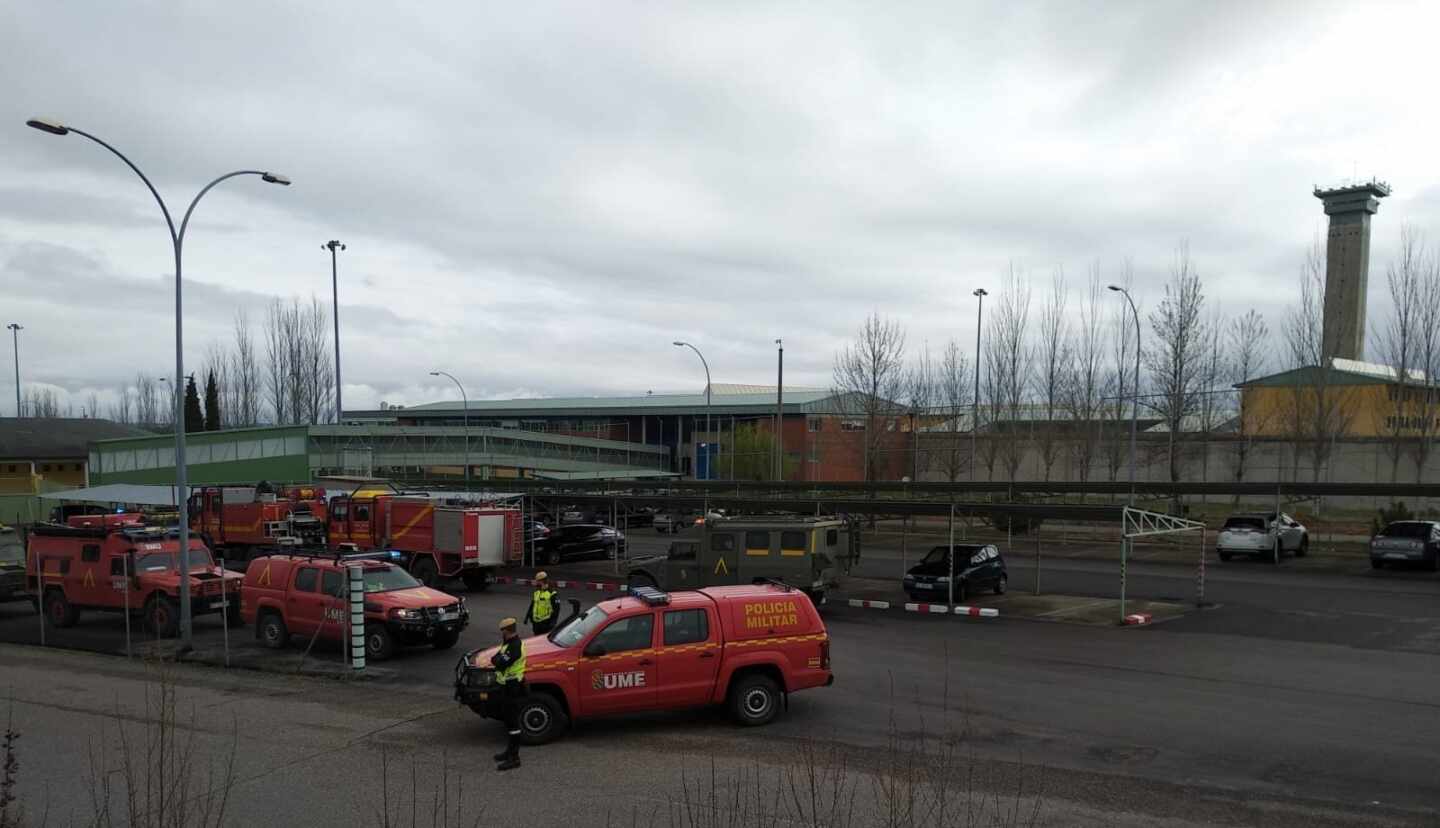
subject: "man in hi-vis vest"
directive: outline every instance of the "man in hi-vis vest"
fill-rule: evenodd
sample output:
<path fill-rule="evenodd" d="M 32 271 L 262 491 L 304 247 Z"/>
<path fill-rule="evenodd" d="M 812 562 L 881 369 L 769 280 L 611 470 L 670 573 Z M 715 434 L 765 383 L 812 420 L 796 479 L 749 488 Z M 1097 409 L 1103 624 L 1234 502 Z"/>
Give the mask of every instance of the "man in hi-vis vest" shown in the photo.
<path fill-rule="evenodd" d="M 494 756 L 498 770 L 503 771 L 521 767 L 519 753 L 521 730 L 519 711 L 526 691 L 524 681 L 526 658 L 523 643 L 518 635 L 516 618 L 508 617 L 499 622 L 503 642 L 491 660 L 505 705 L 505 722 L 508 734 L 507 748 Z"/>
<path fill-rule="evenodd" d="M 536 573 L 534 590 L 532 594 L 532 599 L 524 620 L 531 625 L 533 635 L 545 635 L 555 626 L 560 611 L 560 602 L 557 592 L 550 587 L 547 572 L 541 571 Z"/>

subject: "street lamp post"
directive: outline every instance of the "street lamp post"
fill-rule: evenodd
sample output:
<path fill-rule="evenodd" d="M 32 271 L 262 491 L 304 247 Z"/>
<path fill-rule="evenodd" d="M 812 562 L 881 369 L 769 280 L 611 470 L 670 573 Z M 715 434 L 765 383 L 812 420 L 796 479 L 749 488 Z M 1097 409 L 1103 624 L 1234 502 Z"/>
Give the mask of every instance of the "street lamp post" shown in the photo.
<path fill-rule="evenodd" d="M 775 446 L 775 478 L 777 482 L 784 480 L 783 425 L 783 340 L 778 338 L 774 341 L 777 346 L 777 404 L 774 442 Z"/>
<path fill-rule="evenodd" d="M 1129 505 L 1133 508 L 1135 499 L 1136 465 L 1136 444 L 1141 354 L 1141 328 L 1137 308 L 1128 290 L 1118 285 L 1108 285 L 1109 290 L 1119 292 L 1124 296 L 1132 312 L 1135 324 L 1136 335 L 1134 384 L 1132 390 L 1132 412 L 1130 434 L 1129 461 L 1129 482 L 1130 486 Z"/>
<path fill-rule="evenodd" d="M 10 323 L 6 327 L 12 331 L 12 343 L 14 358 L 15 391 L 16 397 L 16 418 L 19 419 L 23 416 L 21 404 L 21 393 L 18 354 L 18 332 L 24 328 L 17 323 Z"/>
<path fill-rule="evenodd" d="M 971 294 L 978 298 L 974 380 L 974 394 L 972 400 L 972 450 L 970 460 L 970 475 L 972 483 L 976 481 L 976 461 L 978 450 L 979 407 L 980 385 L 980 370 L 982 359 L 981 350 L 981 329 L 983 317 L 983 298 L 989 294 L 984 288 L 977 288 Z"/>
<path fill-rule="evenodd" d="M 671 344 L 677 347 L 687 347 L 694 351 L 700 359 L 706 375 L 705 395 L 706 399 L 706 427 L 707 439 L 711 437 L 711 376 L 709 371 L 708 364 L 703 355 L 694 345 L 683 341 L 675 341 Z M 706 481 L 710 479 L 714 459 L 710 455 L 707 441 L 706 446 Z M 709 515 L 708 500 L 708 486 L 705 491 L 703 506 L 704 513 L 703 520 L 708 520 Z"/>
<path fill-rule="evenodd" d="M 1108 286 L 1109 290 L 1122 293 L 1130 307 L 1135 322 L 1136 338 L 1136 356 L 1134 382 L 1132 393 L 1132 412 L 1130 433 L 1129 464 L 1129 480 L 1130 488 L 1128 506 L 1133 509 L 1135 502 L 1136 451 L 1141 351 L 1141 328 L 1137 309 L 1132 297 L 1124 287 L 1112 284 Z M 1128 552 L 1132 540 L 1127 537 L 1122 540 L 1121 558 L 1120 619 L 1124 623 L 1126 602 L 1126 576 Z"/>
<path fill-rule="evenodd" d="M 191 202 L 182 219 L 178 232 L 166 204 L 150 181 L 138 167 L 120 151 L 103 140 L 79 129 L 45 119 L 31 119 L 26 122 L 29 127 L 57 136 L 78 134 L 109 150 L 137 174 L 155 199 L 165 218 L 172 242 L 175 266 L 175 378 L 174 382 L 175 448 L 175 491 L 179 513 L 178 528 L 178 555 L 180 567 L 180 652 L 187 652 L 192 649 L 191 591 L 188 516 L 188 486 L 185 453 L 185 425 L 183 413 L 183 395 L 177 391 L 184 376 L 183 354 L 182 275 L 183 244 L 189 220 L 200 200 L 215 186 L 228 179 L 246 175 L 260 176 L 264 182 L 287 186 L 292 182 L 286 177 L 272 172 L 256 170 L 238 170 L 219 176 L 203 187 Z"/>
<path fill-rule="evenodd" d="M 443 371 L 431 371 L 430 376 L 443 376 L 448 378 L 457 385 L 462 395 L 462 403 L 464 407 L 463 419 L 464 439 L 464 451 L 465 469 L 464 474 L 466 491 L 470 491 L 470 464 L 468 418 L 468 398 L 462 384 L 452 375 Z"/>
<path fill-rule="evenodd" d="M 342 418 L 342 391 L 340 345 L 338 313 L 338 277 L 337 250 L 346 250 L 346 245 L 336 240 L 331 240 L 322 245 L 322 249 L 329 249 L 332 255 L 332 296 L 334 325 L 335 351 L 335 398 L 336 424 L 340 425 Z"/>

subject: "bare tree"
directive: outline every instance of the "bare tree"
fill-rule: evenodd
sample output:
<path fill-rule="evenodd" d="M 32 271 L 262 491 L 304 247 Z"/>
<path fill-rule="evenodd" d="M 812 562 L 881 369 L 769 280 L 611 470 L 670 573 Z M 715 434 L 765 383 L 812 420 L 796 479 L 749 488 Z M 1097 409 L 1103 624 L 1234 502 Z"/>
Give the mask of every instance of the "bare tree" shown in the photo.
<path fill-rule="evenodd" d="M 941 466 L 949 482 L 956 482 L 966 467 L 969 450 L 962 450 L 962 421 L 971 415 L 973 373 L 969 360 L 956 341 L 952 338 L 946 345 L 937 373 L 935 385 L 938 410 L 943 418 L 948 445 L 941 459 Z"/>
<path fill-rule="evenodd" d="M 1266 370 L 1270 345 L 1268 327 L 1263 317 L 1252 308 L 1246 314 L 1231 321 L 1226 330 L 1228 355 L 1227 362 L 1232 382 L 1242 387 L 1261 376 Z M 1257 435 L 1267 432 L 1272 424 L 1273 409 L 1258 406 L 1248 409 L 1243 405 L 1243 388 L 1242 401 L 1233 448 L 1233 479 L 1239 482 L 1244 480 Z M 1238 505 L 1238 494 L 1235 501 Z"/>
<path fill-rule="evenodd" d="M 1063 269 L 1057 268 L 1052 278 L 1051 291 L 1040 313 L 1038 368 L 1035 379 L 1037 395 L 1045 410 L 1045 422 L 1038 432 L 1036 444 L 1045 480 L 1050 481 L 1053 467 L 1060 454 L 1061 443 L 1056 414 L 1065 414 L 1064 390 L 1071 349 L 1069 325 L 1066 316 L 1067 290 Z"/>
<path fill-rule="evenodd" d="M 1022 425 L 1024 406 L 1032 372 L 1032 350 L 1028 341 L 1031 294 L 1029 285 L 1011 263 L 1005 284 L 999 293 L 985 349 L 986 363 L 994 396 L 991 405 L 997 416 L 992 422 L 990 439 L 998 444 L 998 456 L 1009 480 L 1015 480 L 1025 449 Z"/>
<path fill-rule="evenodd" d="M 109 406 L 108 418 L 115 422 L 129 425 L 135 422 L 134 406 L 135 398 L 134 390 L 127 385 L 119 389 L 115 401 Z"/>
<path fill-rule="evenodd" d="M 1180 243 L 1162 301 L 1149 316 L 1153 343 L 1145 355 L 1154 389 L 1150 404 L 1168 429 L 1167 461 L 1170 482 L 1181 480 L 1180 446 L 1189 418 L 1197 409 L 1205 375 L 1203 368 L 1204 350 L 1209 334 L 1204 312 L 1205 297 L 1200 276 L 1190 258 L 1188 243 Z"/>
<path fill-rule="evenodd" d="M 1063 407 L 1074 427 L 1071 434 L 1072 462 L 1080 482 L 1088 482 L 1091 465 L 1095 457 L 1102 411 L 1104 387 L 1104 341 L 1103 289 L 1099 262 L 1092 266 L 1079 307 L 1079 322 L 1065 361 L 1061 384 Z"/>
<path fill-rule="evenodd" d="M 1386 449 L 1390 459 L 1390 482 L 1398 482 L 1400 460 L 1413 440 L 1419 418 L 1411 414 L 1418 397 L 1423 396 L 1424 388 L 1416 386 L 1423 380 L 1417 372 L 1422 340 L 1421 323 L 1425 310 L 1422 298 L 1428 267 L 1428 255 L 1421 235 L 1408 225 L 1402 225 L 1400 246 L 1396 260 L 1391 262 L 1387 270 L 1387 284 L 1392 306 L 1390 318 L 1376 337 L 1380 359 L 1395 371 L 1395 384 L 1388 388 L 1390 409 L 1383 422 L 1382 430 L 1387 440 Z"/>
<path fill-rule="evenodd" d="M 23 396 L 22 407 L 28 417 L 39 418 L 59 418 L 62 411 L 60 401 L 55 391 L 50 388 L 32 388 Z"/>
<path fill-rule="evenodd" d="M 281 300 L 275 298 L 268 307 L 265 329 L 266 361 L 264 379 L 264 388 L 273 421 L 276 425 L 292 423 L 292 402 L 293 374 L 292 357 L 296 349 L 294 343 L 295 335 L 292 315 Z"/>
<path fill-rule="evenodd" d="M 1426 258 L 1419 294 L 1420 311 L 1417 364 L 1423 374 L 1423 392 L 1418 404 L 1416 438 L 1412 443 L 1416 470 L 1416 483 L 1424 482 L 1426 468 L 1434 449 L 1434 443 L 1440 428 L 1437 416 L 1440 412 L 1440 383 L 1435 375 L 1440 369 L 1440 262 L 1433 250 Z"/>
<path fill-rule="evenodd" d="M 927 343 L 915 362 L 909 369 L 906 377 L 904 399 L 909 411 L 912 445 L 911 470 L 910 475 L 912 480 L 919 481 L 922 470 L 928 470 L 930 462 L 929 452 L 922 447 L 920 437 L 924 427 L 936 404 L 937 390 L 937 369 L 932 361 Z"/>
<path fill-rule="evenodd" d="M 158 425 L 162 419 L 159 410 L 161 404 L 156 386 L 156 381 L 147 373 L 143 371 L 137 373 L 135 380 L 136 396 L 136 423 L 145 427 L 153 427 Z"/>
<path fill-rule="evenodd" d="M 1293 437 L 1292 478 L 1298 473 L 1299 456 L 1302 448 L 1308 453 L 1312 467 L 1312 479 L 1318 482 L 1338 437 L 1346 433 L 1353 417 L 1353 397 L 1349 387 L 1338 384 L 1334 362 L 1326 352 L 1324 338 L 1325 253 L 1318 238 L 1307 251 L 1300 275 L 1300 302 L 1287 313 L 1284 325 L 1287 357 L 1296 375 L 1290 386 L 1290 400 L 1283 413 L 1285 428 Z"/>
<path fill-rule="evenodd" d="M 833 393 L 843 415 L 862 419 L 864 480 L 873 480 L 878 471 L 879 454 L 896 417 L 904 412 L 900 403 L 905 387 L 904 353 L 905 335 L 898 322 L 882 318 L 873 312 L 860 328 L 855 341 L 836 354 L 833 370 Z"/>
<path fill-rule="evenodd" d="M 302 421 L 312 424 L 333 421 L 335 380 L 331 355 L 327 308 L 320 300 L 312 295 L 310 306 L 306 308 L 299 308 L 300 322 L 300 352 L 302 368 L 301 398 L 303 402 Z"/>
<path fill-rule="evenodd" d="M 235 313 L 229 371 L 231 380 L 228 389 L 229 395 L 226 400 L 226 409 L 232 413 L 236 427 L 249 427 L 258 424 L 261 414 L 262 379 L 248 315 L 241 307 Z"/>

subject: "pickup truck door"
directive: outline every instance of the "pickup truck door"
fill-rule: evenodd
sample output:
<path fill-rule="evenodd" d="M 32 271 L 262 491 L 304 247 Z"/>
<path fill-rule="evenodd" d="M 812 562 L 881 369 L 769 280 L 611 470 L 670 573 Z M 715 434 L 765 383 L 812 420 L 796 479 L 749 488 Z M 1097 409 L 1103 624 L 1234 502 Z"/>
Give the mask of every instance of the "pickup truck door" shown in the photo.
<path fill-rule="evenodd" d="M 648 610 L 613 620 L 592 637 L 583 649 L 577 673 L 582 715 L 600 715 L 652 709 L 657 705 L 657 657 L 654 645 L 655 612 Z"/>
<path fill-rule="evenodd" d="M 719 638 L 719 627 L 712 608 L 703 608 L 666 610 L 662 614 L 662 641 L 658 656 L 659 676 L 658 702 L 661 706 L 678 708 L 700 706 L 709 703 L 718 672 L 722 647 Z"/>
<path fill-rule="evenodd" d="M 286 594 L 285 622 L 290 632 L 301 635 L 313 635 L 324 618 L 327 602 L 326 597 L 319 590 L 320 573 L 317 568 L 303 566 L 295 568 L 291 585 Z"/>

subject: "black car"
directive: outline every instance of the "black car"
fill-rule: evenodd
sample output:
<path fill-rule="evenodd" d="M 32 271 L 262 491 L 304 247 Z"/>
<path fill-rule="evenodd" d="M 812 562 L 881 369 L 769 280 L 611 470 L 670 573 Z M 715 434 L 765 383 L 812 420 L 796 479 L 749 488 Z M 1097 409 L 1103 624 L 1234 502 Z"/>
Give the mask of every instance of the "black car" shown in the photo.
<path fill-rule="evenodd" d="M 563 525 L 551 531 L 548 536 L 537 541 L 536 546 L 539 559 L 548 565 L 556 565 L 568 560 L 587 558 L 614 558 L 623 553 L 626 547 L 625 537 L 622 533 L 610 527 L 594 523 Z"/>
<path fill-rule="evenodd" d="M 551 529 L 543 523 L 539 521 L 530 521 L 526 524 L 524 536 L 524 541 L 527 546 L 533 541 L 539 543 L 548 537 L 551 533 Z"/>
<path fill-rule="evenodd" d="M 1379 569 L 1388 564 L 1419 564 L 1433 572 L 1440 568 L 1440 522 L 1424 520 L 1394 521 L 1385 526 L 1370 542 L 1370 556 L 1372 568 Z"/>
<path fill-rule="evenodd" d="M 950 578 L 952 571 L 955 578 L 953 598 L 956 602 L 963 601 L 966 596 L 987 588 L 1002 595 L 1007 589 L 1008 575 L 1004 561 L 998 547 L 989 544 L 954 545 L 955 557 L 953 568 L 945 546 L 933 547 L 917 565 L 908 570 L 903 579 L 904 590 L 913 600 L 933 603 L 947 601 L 950 597 Z"/>

